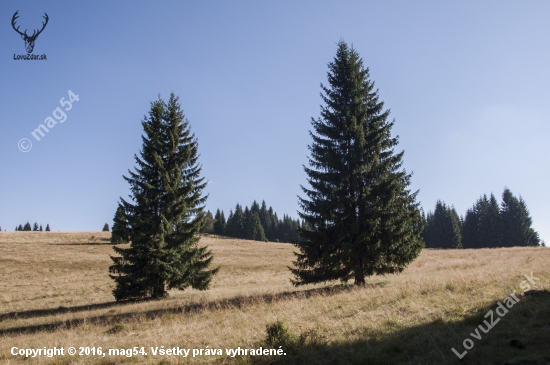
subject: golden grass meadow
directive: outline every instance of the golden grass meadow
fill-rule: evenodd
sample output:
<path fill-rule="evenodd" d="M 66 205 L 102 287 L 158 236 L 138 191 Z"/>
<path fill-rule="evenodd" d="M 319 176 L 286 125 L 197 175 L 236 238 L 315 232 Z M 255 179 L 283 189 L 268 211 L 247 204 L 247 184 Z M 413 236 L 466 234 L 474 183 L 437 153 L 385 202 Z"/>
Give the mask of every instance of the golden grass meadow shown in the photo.
<path fill-rule="evenodd" d="M 294 245 L 249 241 L 204 235 L 199 244 L 209 246 L 215 255 L 214 264 L 222 267 L 208 291 L 173 291 L 167 300 L 116 305 L 111 292 L 114 283 L 108 276 L 109 256 L 112 252 L 109 232 L 1 232 L 0 240 L 0 363 L 5 364 L 402 364 L 410 365 L 445 364 L 550 364 L 550 249 L 539 247 L 463 250 L 423 250 L 420 256 L 400 275 L 368 278 L 366 288 L 357 288 L 336 283 L 295 288 L 289 283 Z M 148 356 L 64 356 L 27 358 L 11 354 L 12 349 L 12 348 L 95 347 L 126 349 L 143 346 Z M 288 340 L 283 347 L 286 355 L 274 356 L 226 355 L 225 349 L 266 347 L 266 326 L 280 320 L 288 329 Z M 480 340 L 469 335 L 488 318 L 484 316 L 514 291 L 520 300 L 487 333 L 479 332 Z M 152 356 L 150 347 L 191 349 L 222 349 L 223 355 Z M 520 296 L 526 275 L 535 277 L 532 295 Z M 474 345 L 460 360 L 451 350 L 465 351 L 463 343 L 468 337 Z"/>

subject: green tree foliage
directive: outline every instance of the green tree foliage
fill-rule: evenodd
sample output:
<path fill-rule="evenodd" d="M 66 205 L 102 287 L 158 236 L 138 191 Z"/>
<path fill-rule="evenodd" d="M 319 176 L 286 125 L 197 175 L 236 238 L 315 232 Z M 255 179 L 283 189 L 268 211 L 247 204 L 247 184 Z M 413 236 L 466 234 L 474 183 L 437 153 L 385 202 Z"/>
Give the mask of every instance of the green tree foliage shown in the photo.
<path fill-rule="evenodd" d="M 31 226 L 29 222 L 28 222 L 24 225 L 23 230 L 26 231 L 32 231 L 32 230 Z"/>
<path fill-rule="evenodd" d="M 110 230 L 108 223 L 105 223 L 102 230 L 104 232 L 109 232 Z"/>
<path fill-rule="evenodd" d="M 259 216 L 262 227 L 264 229 L 264 233 L 267 239 L 269 240 L 269 238 L 273 236 L 272 231 L 272 220 L 270 216 L 270 212 L 267 207 L 265 200 L 263 200 L 259 211 Z M 273 211 L 273 210 L 270 206 L 271 213 L 272 215 Z"/>
<path fill-rule="evenodd" d="M 135 157 L 137 167 L 125 179 L 130 185 L 132 202 L 120 199 L 128 225 L 131 243 L 129 248 L 113 247 L 118 256 L 112 256 L 113 264 L 109 269 L 111 278 L 115 280 L 116 286 L 113 293 L 117 301 L 150 298 L 156 299 L 166 297 L 169 289 L 183 290 L 190 286 L 195 289 L 206 290 L 218 269 L 208 270 L 213 257 L 207 247 L 198 247 L 199 232 L 204 222 L 204 206 L 207 196 L 201 195 L 206 183 L 200 175 L 202 169 L 198 163 L 198 143 L 185 118 L 177 97 L 172 93 L 167 103 L 160 99 L 152 103 L 149 115 L 142 123 L 144 130 L 143 143 L 139 158 Z"/>
<path fill-rule="evenodd" d="M 314 141 L 309 147 L 310 152 L 309 167 L 304 167 L 311 189 L 301 187 L 309 199 L 300 198 L 299 203 L 302 210 L 299 214 L 310 228 L 299 232 L 302 240 L 296 244 L 299 250 L 292 272 L 295 276 L 294 285 L 300 285 L 335 280 L 347 281 L 354 278 L 356 285 L 365 285 L 365 277 L 377 274 L 399 273 L 419 255 L 423 245 L 420 235 L 421 216 L 416 198 L 417 192 L 411 193 L 409 189 L 411 175 L 402 168 L 404 152 L 394 153 L 399 138 L 390 136 L 393 122 L 388 121 L 389 113 L 384 107 L 358 53 L 344 42 L 339 42 L 336 57 L 329 65 L 328 80 L 330 87 L 322 87 L 324 105 L 321 110 L 321 118 L 312 121 L 314 132 L 309 133 Z"/>
<path fill-rule="evenodd" d="M 271 207 L 267 208 L 265 201 L 262 201 L 261 207 L 255 200 L 249 209 L 246 205 L 244 211 L 241 205 L 237 204 L 235 208 L 235 213 L 230 212 L 224 232 L 227 236 L 252 240 L 265 241 L 290 242 L 294 242 L 299 239 L 298 232 L 301 224 L 299 219 L 293 220 L 290 216 L 284 215 L 281 221 Z M 219 208 L 214 218 L 217 224 Z M 225 221 L 222 211 L 219 215 L 224 223 Z"/>
<path fill-rule="evenodd" d="M 481 213 L 478 208 L 476 203 L 475 205 L 467 210 L 461 226 L 462 244 L 462 248 L 476 248 L 481 247 L 481 241 L 479 238 L 479 224 Z"/>
<path fill-rule="evenodd" d="M 50 227 L 48 223 L 46 226 L 46 227 L 45 231 L 48 232 L 50 231 Z"/>
<path fill-rule="evenodd" d="M 491 193 L 489 200 L 486 195 L 483 196 L 482 211 L 484 213 L 480 216 L 479 227 L 479 242 L 482 247 L 502 247 L 502 238 L 501 234 L 502 230 L 500 218 L 500 210 L 499 205 L 494 195 Z"/>
<path fill-rule="evenodd" d="M 275 213 L 271 206 L 268 211 L 270 223 L 270 233 L 269 231 L 270 236 L 266 237 L 271 241 L 281 241 L 277 238 L 280 236 L 279 233 L 279 221 L 277 213 Z"/>
<path fill-rule="evenodd" d="M 530 216 L 529 211 L 525 202 L 522 198 L 516 198 L 508 188 L 505 188 L 502 197 L 500 221 L 502 232 L 502 246 L 506 247 L 521 246 L 540 246 L 540 239 L 538 234 L 532 227 L 532 219 Z"/>
<path fill-rule="evenodd" d="M 214 233 L 220 235 L 221 235 L 225 234 L 226 228 L 226 222 L 223 210 L 217 209 L 214 219 L 215 219 L 214 224 Z"/>
<path fill-rule="evenodd" d="M 214 233 L 214 218 L 211 212 L 209 211 L 208 210 L 204 217 L 204 224 L 201 229 L 200 232 L 203 233 Z"/>
<path fill-rule="evenodd" d="M 532 220 L 529 214 L 525 201 L 521 198 L 516 198 L 508 188 L 505 188 L 502 197 L 502 202 L 500 207 L 497 200 L 492 193 L 489 199 L 485 194 L 479 198 L 472 207 L 467 210 L 461 230 L 462 234 L 462 244 L 464 248 L 479 248 L 502 247 L 525 246 L 536 246 L 540 245 L 540 239 L 538 234 L 532 227 Z"/>
<path fill-rule="evenodd" d="M 113 219 L 113 223 L 111 233 L 111 243 L 115 244 L 126 243 L 130 242 L 130 233 L 128 223 L 123 206 L 119 203 Z"/>
<path fill-rule="evenodd" d="M 39 231 L 39 227 L 36 221 L 33 226 L 33 231 Z"/>
<path fill-rule="evenodd" d="M 226 234 L 231 237 L 240 238 L 244 238 L 245 233 L 244 235 L 245 216 L 243 211 L 241 205 L 237 203 L 235 209 L 235 213 L 230 214 L 230 216 L 227 221 Z"/>
<path fill-rule="evenodd" d="M 249 217 L 246 222 L 245 229 L 245 238 L 247 239 L 259 241 L 266 241 L 265 233 L 260 220 L 259 214 L 257 211 L 249 212 Z"/>
<path fill-rule="evenodd" d="M 454 207 L 449 207 L 443 201 L 438 200 L 436 204 L 434 212 L 428 212 L 427 217 L 425 218 L 425 225 L 423 233 L 426 248 L 462 248 L 461 239 L 460 220 Z"/>
<path fill-rule="evenodd" d="M 42 224 L 41 226 L 40 224 L 39 231 L 41 231 L 42 233 L 43 229 Z"/>

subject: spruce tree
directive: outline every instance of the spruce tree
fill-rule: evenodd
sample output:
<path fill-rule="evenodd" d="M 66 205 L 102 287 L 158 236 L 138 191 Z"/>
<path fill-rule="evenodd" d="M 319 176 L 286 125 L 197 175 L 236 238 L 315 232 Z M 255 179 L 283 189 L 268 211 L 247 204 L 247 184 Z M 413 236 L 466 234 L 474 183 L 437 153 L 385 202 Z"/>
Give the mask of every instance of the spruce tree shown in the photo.
<path fill-rule="evenodd" d="M 237 203 L 234 213 L 230 215 L 230 217 L 227 222 L 226 233 L 228 236 L 238 238 L 244 238 L 244 231 L 245 217 L 241 206 Z"/>
<path fill-rule="evenodd" d="M 43 229 L 42 224 L 41 226 L 40 224 L 39 231 L 41 231 L 42 233 Z"/>
<path fill-rule="evenodd" d="M 488 248 L 502 247 L 502 240 L 501 233 L 502 231 L 499 205 L 494 195 L 491 193 L 489 200 L 485 194 L 483 197 L 483 215 L 481 215 L 479 225 L 479 232 L 480 236 L 479 239 L 482 247 L 490 247 Z"/>
<path fill-rule="evenodd" d="M 110 230 L 108 223 L 105 223 L 102 230 L 104 232 L 109 232 Z"/>
<path fill-rule="evenodd" d="M 39 227 L 36 221 L 33 226 L 33 231 L 38 231 L 39 229 Z"/>
<path fill-rule="evenodd" d="M 253 239 L 252 230 L 252 224 L 251 213 L 248 207 L 249 206 L 245 206 L 244 215 L 244 221 L 243 225 L 242 238 L 247 239 Z"/>
<path fill-rule="evenodd" d="M 225 217 L 222 209 L 221 213 L 219 209 L 217 209 L 214 219 L 215 219 L 214 226 L 214 233 L 219 235 L 223 235 L 225 233 L 226 225 Z"/>
<path fill-rule="evenodd" d="M 267 239 L 274 241 L 279 241 L 280 234 L 279 233 L 279 220 L 276 212 L 273 211 L 271 207 L 270 206 L 270 210 L 269 210 L 271 218 L 271 227 L 272 231 L 273 239 Z"/>
<path fill-rule="evenodd" d="M 204 224 L 202 228 L 201 229 L 201 233 L 214 233 L 214 218 L 211 212 L 210 211 L 206 211 L 208 212 L 205 214 Z"/>
<path fill-rule="evenodd" d="M 461 248 L 462 246 L 461 241 L 460 220 L 454 207 L 448 207 L 445 203 L 438 199 L 434 212 L 428 212 L 426 219 L 426 224 L 423 236 L 425 240 L 425 244 L 426 248 Z"/>
<path fill-rule="evenodd" d="M 500 225 L 502 230 L 502 242 L 504 247 L 523 246 L 536 246 L 540 245 L 540 239 L 538 234 L 532 227 L 532 219 L 530 216 L 529 211 L 525 202 L 522 198 L 516 198 L 508 188 L 505 188 L 502 197 L 500 221 Z"/>
<path fill-rule="evenodd" d="M 259 216 L 261 223 L 265 235 L 268 240 L 271 240 L 272 235 L 271 232 L 272 223 L 270 217 L 269 212 L 266 205 L 265 200 L 263 200 L 261 206 L 259 214 Z"/>
<path fill-rule="evenodd" d="M 208 270 L 213 257 L 207 247 L 198 247 L 199 233 L 204 221 L 204 206 L 207 196 L 201 195 L 206 183 L 200 175 L 201 167 L 198 163 L 198 143 L 182 111 L 177 97 L 172 93 L 167 103 L 160 99 L 152 103 L 149 115 L 142 123 L 145 132 L 140 157 L 135 157 L 137 165 L 134 172 L 129 170 L 129 177 L 123 177 L 130 184 L 132 202 L 120 200 L 128 223 L 131 244 L 129 248 L 113 247 L 118 256 L 112 256 L 113 264 L 109 269 L 111 278 L 115 280 L 116 286 L 113 293 L 117 301 L 150 298 L 156 299 L 166 297 L 169 289 L 183 290 L 190 286 L 195 289 L 206 290 L 218 269 Z"/>
<path fill-rule="evenodd" d="M 31 226 L 29 222 L 27 222 L 23 228 L 24 231 L 32 231 L 32 230 Z"/>
<path fill-rule="evenodd" d="M 50 231 L 50 227 L 48 223 L 45 230 L 45 231 L 49 232 Z"/>
<path fill-rule="evenodd" d="M 130 235 L 128 223 L 123 206 L 119 203 L 113 219 L 113 223 L 111 233 L 111 243 L 117 244 L 130 242 Z"/>
<path fill-rule="evenodd" d="M 479 237 L 479 214 L 477 210 L 475 205 L 467 210 L 461 226 L 462 246 L 464 248 L 477 248 L 481 247 Z"/>
<path fill-rule="evenodd" d="M 363 63 L 357 52 L 341 40 L 334 61 L 329 64 L 328 80 L 330 87 L 321 86 L 324 92 L 320 119 L 312 121 L 314 132 L 309 132 L 313 141 L 310 147 L 309 167 L 304 167 L 311 189 L 301 187 L 308 199 L 299 198 L 300 217 L 306 221 L 309 229 L 300 231 L 301 242 L 295 243 L 299 250 L 292 272 L 295 277 L 292 284 L 299 285 L 336 280 L 346 281 L 354 279 L 356 285 L 364 285 L 367 276 L 402 272 L 407 265 L 417 257 L 423 246 L 420 234 L 421 217 L 416 197 L 418 192 L 411 193 L 409 189 L 411 175 L 402 168 L 404 152 L 393 153 L 398 143 L 398 137 L 391 138 L 392 121 L 388 121 L 389 114 L 369 78 L 369 70 L 364 68 Z"/>
<path fill-rule="evenodd" d="M 247 230 L 246 234 L 249 239 L 260 241 L 267 241 L 264 230 L 261 224 L 261 220 L 257 211 L 250 212 L 250 218 L 249 222 L 247 226 Z"/>

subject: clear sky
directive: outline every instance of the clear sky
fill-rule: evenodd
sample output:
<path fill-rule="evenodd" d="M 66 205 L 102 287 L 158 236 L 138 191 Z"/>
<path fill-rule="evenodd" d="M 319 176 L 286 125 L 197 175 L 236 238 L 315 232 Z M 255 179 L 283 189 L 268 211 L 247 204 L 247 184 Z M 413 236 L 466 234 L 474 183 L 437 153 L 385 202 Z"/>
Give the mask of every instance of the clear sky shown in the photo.
<path fill-rule="evenodd" d="M 105 222 L 111 223 L 119 197 L 128 195 L 128 186 L 121 176 L 134 166 L 133 156 L 141 149 L 141 121 L 158 94 L 166 99 L 172 91 L 180 96 L 182 106 L 198 139 L 204 178 L 209 179 L 207 209 L 228 211 L 238 202 L 244 205 L 264 199 L 279 213 L 297 217 L 297 195 L 307 179 L 302 167 L 307 161 L 310 119 L 319 117 L 321 83 L 326 83 L 327 63 L 333 59 L 340 38 L 353 45 L 361 55 L 395 121 L 393 133 L 400 136 L 399 150 L 405 149 L 404 167 L 413 172 L 412 185 L 426 211 L 434 209 L 437 198 L 454 205 L 461 216 L 481 194 L 493 192 L 499 200 L 505 186 L 526 200 L 540 238 L 550 240 L 549 138 L 550 132 L 550 41 L 550 1 L 533 1 L 129 1 L 4 1 L 0 2 L 0 226 L 10 231 L 26 222 L 49 223 L 54 231 L 100 230 Z M 46 61 L 14 60 L 14 55 L 26 55 L 24 42 L 11 26 L 12 15 L 18 10 L 20 30 L 29 29 L 28 34 L 41 26 L 46 11 L 50 22 L 36 40 L 33 54 L 48 56 Z M 59 105 L 60 98 L 68 98 L 68 89 L 79 95 L 64 123 L 58 123 L 38 142 L 30 135 Z M 17 142 L 26 137 L 34 143 L 30 152 L 20 152 Z"/>

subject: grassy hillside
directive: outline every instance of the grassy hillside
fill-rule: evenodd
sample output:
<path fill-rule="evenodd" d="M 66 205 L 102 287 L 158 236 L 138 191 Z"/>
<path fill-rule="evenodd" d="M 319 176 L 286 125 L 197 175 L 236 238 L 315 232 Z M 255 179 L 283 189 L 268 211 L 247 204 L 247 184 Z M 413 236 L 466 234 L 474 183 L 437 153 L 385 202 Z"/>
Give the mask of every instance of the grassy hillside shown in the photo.
<path fill-rule="evenodd" d="M 173 292 L 168 300 L 120 305 L 114 304 L 111 292 L 113 285 L 107 274 L 111 252 L 108 233 L 0 232 L 0 364 L 119 364 L 123 363 L 176 364 L 260 364 L 264 363 L 299 364 L 550 364 L 550 295 L 544 290 L 550 287 L 550 250 L 543 248 L 525 248 L 462 250 L 424 250 L 419 258 L 401 275 L 369 278 L 367 287 L 359 289 L 334 284 L 295 288 L 289 283 L 293 246 L 287 244 L 267 243 L 210 237 L 201 238 L 201 244 L 209 245 L 215 254 L 215 264 L 222 267 L 209 292 Z M 67 347 L 95 347 L 125 349 L 144 346 L 149 356 L 70 356 L 25 358 L 9 354 L 13 346 L 20 348 Z M 225 349 L 266 347 L 266 325 L 280 320 L 288 327 L 289 337 L 281 340 L 287 356 L 226 356 Z M 519 300 L 487 334 L 478 331 L 482 339 L 474 339 L 470 334 L 485 320 L 484 315 L 515 290 Z M 152 356 L 150 347 L 201 349 L 223 349 L 225 355 L 180 356 Z M 532 289 L 542 290 L 522 298 L 520 285 L 531 272 L 537 279 Z M 470 337 L 474 346 L 461 360 L 451 351 L 452 346 L 460 353 L 464 352 L 463 341 Z"/>

